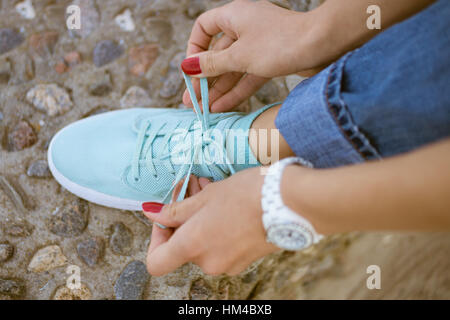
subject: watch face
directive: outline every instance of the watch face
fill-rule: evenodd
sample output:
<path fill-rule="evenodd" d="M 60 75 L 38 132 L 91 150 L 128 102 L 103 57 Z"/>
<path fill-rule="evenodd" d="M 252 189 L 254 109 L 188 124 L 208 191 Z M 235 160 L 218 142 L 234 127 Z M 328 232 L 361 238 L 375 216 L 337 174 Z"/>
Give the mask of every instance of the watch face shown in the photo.
<path fill-rule="evenodd" d="M 289 223 L 291 224 L 276 224 L 271 226 L 267 232 L 267 236 L 269 241 L 273 243 L 279 247 L 286 250 L 299 250 L 304 249 L 308 247 L 312 244 L 312 237 L 311 233 L 300 225 Z"/>

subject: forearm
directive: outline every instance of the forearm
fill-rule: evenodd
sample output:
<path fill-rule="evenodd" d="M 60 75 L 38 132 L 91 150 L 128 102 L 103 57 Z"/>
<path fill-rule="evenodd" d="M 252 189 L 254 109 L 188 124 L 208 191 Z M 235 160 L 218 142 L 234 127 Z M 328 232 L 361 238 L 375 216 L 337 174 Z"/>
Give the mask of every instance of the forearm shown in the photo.
<path fill-rule="evenodd" d="M 298 71 L 320 68 L 327 65 L 345 53 L 362 45 L 377 34 L 392 25 L 407 18 L 420 11 L 433 2 L 435 0 L 327 0 L 325 3 L 314 10 L 306 13 L 304 17 L 299 16 L 299 20 L 306 20 L 306 24 L 311 26 L 310 34 L 308 41 L 304 41 L 301 45 L 307 46 L 310 48 L 301 48 L 304 53 L 310 57 L 302 57 L 303 64 Z M 371 30 L 367 28 L 366 22 L 369 15 L 366 11 L 369 5 L 379 5 L 381 13 L 381 30 L 375 29 Z M 303 28 L 307 28 L 303 22 Z"/>
<path fill-rule="evenodd" d="M 283 177 L 282 190 L 283 198 L 287 205 L 310 220 L 320 233 L 328 234 L 360 230 L 370 231 L 381 230 L 450 230 L 450 139 L 444 141 L 407 154 L 385 160 L 334 169 L 315 170 L 292 166 L 287 168 Z"/>

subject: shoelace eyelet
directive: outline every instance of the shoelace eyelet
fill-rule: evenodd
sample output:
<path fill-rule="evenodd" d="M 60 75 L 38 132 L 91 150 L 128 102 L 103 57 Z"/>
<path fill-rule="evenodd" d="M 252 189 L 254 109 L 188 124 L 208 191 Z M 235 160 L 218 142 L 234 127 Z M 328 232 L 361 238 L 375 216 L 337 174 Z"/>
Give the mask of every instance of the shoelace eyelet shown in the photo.
<path fill-rule="evenodd" d="M 200 107 L 194 91 L 190 77 L 183 73 L 187 88 L 191 97 L 196 115 L 196 123 L 193 119 L 187 124 L 189 131 L 200 130 L 202 135 L 200 141 L 195 141 L 192 145 L 187 143 L 185 138 L 182 142 L 188 145 L 178 152 L 185 154 L 186 160 L 179 165 L 183 172 L 171 172 L 174 177 L 174 182 L 171 188 L 166 194 L 161 202 L 169 201 L 171 194 L 177 183 L 181 181 L 184 175 L 184 181 L 180 192 L 176 201 L 184 199 L 191 174 L 195 171 L 194 165 L 201 164 L 199 161 L 205 157 L 204 153 L 207 151 L 212 153 L 213 157 L 221 151 L 220 155 L 225 155 L 226 166 L 214 166 L 208 167 L 212 176 L 219 176 L 223 178 L 230 174 L 236 173 L 230 162 L 223 141 L 216 141 L 217 137 L 212 134 L 210 127 L 227 118 L 220 117 L 213 123 L 210 122 L 208 96 L 208 83 L 206 78 L 200 79 L 200 85 L 203 107 L 203 111 Z M 137 142 L 132 164 L 132 171 L 133 175 L 138 175 L 141 160 L 144 160 L 142 154 L 145 149 L 144 158 L 149 154 L 152 159 L 147 159 L 153 168 L 153 160 L 168 159 L 172 165 L 174 162 L 173 154 L 165 155 L 161 154 L 154 159 L 152 153 L 153 141 L 158 135 L 158 133 L 165 125 L 157 127 L 153 135 L 147 134 L 151 124 L 149 119 L 139 129 Z M 177 122 L 177 125 L 163 133 L 165 143 L 168 144 L 170 140 L 169 134 L 175 134 L 171 131 L 176 129 L 181 122 Z M 152 177 L 157 181 L 161 180 L 157 173 Z M 135 176 L 135 182 L 139 182 L 141 179 Z"/>
<path fill-rule="evenodd" d="M 140 182 L 142 180 L 140 178 L 136 177 L 134 177 L 134 181 L 136 182 Z"/>

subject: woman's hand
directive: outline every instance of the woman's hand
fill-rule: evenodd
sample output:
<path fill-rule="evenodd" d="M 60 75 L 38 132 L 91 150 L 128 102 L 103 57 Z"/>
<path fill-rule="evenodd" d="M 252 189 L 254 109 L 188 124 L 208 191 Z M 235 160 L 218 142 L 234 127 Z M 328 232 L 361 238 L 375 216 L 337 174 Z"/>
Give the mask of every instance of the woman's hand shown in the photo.
<path fill-rule="evenodd" d="M 381 31 L 421 10 L 434 1 L 432 0 L 343 0 L 327 1 L 316 9 L 305 13 L 287 10 L 265 1 L 236 0 L 226 5 L 207 11 L 198 18 L 194 25 L 188 44 L 187 57 L 181 65 L 185 73 L 198 77 L 210 77 L 210 109 L 214 112 L 228 111 L 236 107 L 255 92 L 270 78 L 311 70 L 307 75 L 313 74 L 341 56 L 345 53 L 360 46 Z M 368 5 L 379 5 L 383 16 L 382 29 L 368 29 L 366 23 Z M 182 99 L 185 104 L 193 106 L 186 91 Z M 212 45 L 213 38 L 220 33 L 224 33 L 216 44 Z M 198 97 L 200 93 L 198 81 L 193 82 Z"/>
<path fill-rule="evenodd" d="M 189 41 L 187 51 L 187 57 L 182 64 L 182 71 L 195 77 L 208 77 L 210 82 L 210 109 L 214 112 L 228 111 L 247 99 L 272 77 L 290 74 L 314 67 L 307 64 L 307 60 L 301 52 L 304 48 L 303 44 L 308 38 L 308 31 L 306 24 L 305 14 L 288 10 L 265 1 L 252 2 L 245 0 L 236 0 L 224 6 L 207 11 L 198 18 L 193 28 Z M 183 102 L 187 105 L 192 106 L 187 90 L 183 97 Z M 194 81 L 194 86 L 198 97 L 200 92 L 198 81 Z M 224 33 L 213 45 L 213 37 L 220 33 Z"/>
<path fill-rule="evenodd" d="M 158 276 L 171 272 L 188 261 L 196 264 L 207 274 L 216 275 L 224 273 L 235 275 L 245 270 L 251 263 L 268 254 L 277 250 L 275 246 L 266 242 L 264 229 L 262 223 L 262 210 L 260 205 L 261 189 L 264 177 L 261 173 L 259 167 L 242 171 L 225 180 L 209 184 L 192 176 L 189 184 L 190 194 L 195 194 L 184 200 L 164 206 L 161 212 L 157 213 L 145 212 L 146 216 L 153 221 L 169 227 L 163 230 L 154 223 L 147 259 L 147 269 L 153 275 Z"/>

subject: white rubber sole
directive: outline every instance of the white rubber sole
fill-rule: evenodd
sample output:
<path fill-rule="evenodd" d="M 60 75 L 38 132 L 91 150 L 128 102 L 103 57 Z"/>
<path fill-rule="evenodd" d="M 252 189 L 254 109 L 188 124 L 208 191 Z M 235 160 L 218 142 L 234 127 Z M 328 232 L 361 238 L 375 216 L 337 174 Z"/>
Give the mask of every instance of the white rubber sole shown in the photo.
<path fill-rule="evenodd" d="M 80 121 L 88 120 L 84 119 L 69 125 L 61 130 L 53 137 L 48 149 L 47 155 L 49 168 L 56 181 L 66 189 L 77 196 L 90 202 L 103 206 L 124 210 L 137 211 L 141 211 L 143 202 L 139 201 L 116 197 L 93 190 L 82 186 L 70 180 L 58 171 L 53 162 L 52 155 L 52 150 L 53 140 L 57 138 L 60 133 Z"/>

